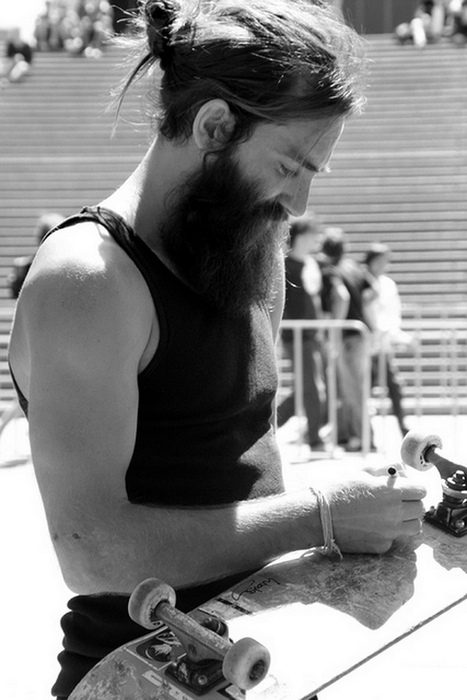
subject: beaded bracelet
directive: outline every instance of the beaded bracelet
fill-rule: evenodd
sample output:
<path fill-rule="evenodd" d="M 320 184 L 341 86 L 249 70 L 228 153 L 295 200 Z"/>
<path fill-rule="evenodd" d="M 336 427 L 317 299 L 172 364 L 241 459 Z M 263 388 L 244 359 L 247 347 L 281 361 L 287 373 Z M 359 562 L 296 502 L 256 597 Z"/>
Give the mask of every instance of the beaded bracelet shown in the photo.
<path fill-rule="evenodd" d="M 340 559 L 344 558 L 334 538 L 332 518 L 330 505 L 323 492 L 318 489 L 309 487 L 310 492 L 316 497 L 318 505 L 324 544 L 318 549 L 324 554 L 328 556 L 336 556 Z"/>

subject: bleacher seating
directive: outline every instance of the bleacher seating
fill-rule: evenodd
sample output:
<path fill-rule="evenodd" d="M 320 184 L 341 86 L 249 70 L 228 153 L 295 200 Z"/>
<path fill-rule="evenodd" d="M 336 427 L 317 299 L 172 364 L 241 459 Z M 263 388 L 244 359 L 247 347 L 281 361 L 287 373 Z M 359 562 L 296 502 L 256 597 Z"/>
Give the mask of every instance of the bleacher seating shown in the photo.
<path fill-rule="evenodd" d="M 436 305 L 462 317 L 467 305 L 467 97 L 465 86 L 467 71 L 467 53 L 446 41 L 423 50 L 396 45 L 388 35 L 368 36 L 371 64 L 369 76 L 368 105 L 364 115 L 349 122 L 331 164 L 332 172 L 316 179 L 312 189 L 310 205 L 327 223 L 343 226 L 348 236 L 350 253 L 359 258 L 369 243 L 379 240 L 389 244 L 393 252 L 390 273 L 397 282 L 406 308 L 415 306 L 423 315 Z M 35 248 L 34 227 L 39 215 L 48 210 L 70 215 L 83 205 L 98 202 L 124 179 L 145 152 L 151 133 L 139 110 L 144 87 L 129 93 L 116 133 L 112 139 L 114 112 L 106 111 L 111 91 L 124 73 L 121 65 L 124 54 L 118 47 L 109 47 L 100 60 L 89 60 L 56 53 L 37 53 L 33 72 L 22 84 L 10 85 L 0 91 L 0 303 L 3 317 L 11 316 L 13 306 L 5 280 L 15 256 L 31 254 Z M 0 330 L 0 404 L 11 396 L 11 383 L 6 370 L 6 320 Z M 410 359 L 401 357 L 401 367 L 409 385 L 412 381 Z"/>
<path fill-rule="evenodd" d="M 369 37 L 373 62 L 370 74 L 367 109 L 363 117 L 350 121 L 332 162 L 332 173 L 316 181 L 312 194 L 315 209 L 330 223 L 342 225 L 348 234 L 351 252 L 359 256 L 370 242 L 381 239 L 393 250 L 391 272 L 406 303 L 467 303 L 467 238 L 465 234 L 467 217 L 467 97 L 465 89 L 467 74 L 467 54 L 446 42 L 419 50 L 411 46 L 402 47 L 394 44 L 391 37 Z"/>

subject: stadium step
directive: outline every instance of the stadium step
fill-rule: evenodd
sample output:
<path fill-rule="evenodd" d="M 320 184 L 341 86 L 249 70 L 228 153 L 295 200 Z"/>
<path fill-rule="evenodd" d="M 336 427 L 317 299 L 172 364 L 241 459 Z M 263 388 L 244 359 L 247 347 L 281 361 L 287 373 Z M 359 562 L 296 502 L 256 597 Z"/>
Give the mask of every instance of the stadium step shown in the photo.
<path fill-rule="evenodd" d="M 309 206 L 329 225 L 343 226 L 347 236 L 349 253 L 360 260 L 369 244 L 379 241 L 388 244 L 392 251 L 390 273 L 398 284 L 407 318 L 429 318 L 432 309 L 447 308 L 452 314 L 465 317 L 467 301 L 467 93 L 465 89 L 467 70 L 467 52 L 445 41 L 420 51 L 411 46 L 399 47 L 389 35 L 367 36 L 370 57 L 368 99 L 364 115 L 349 120 L 331 164 L 332 171 L 314 180 Z M 113 134 L 115 112 L 108 109 L 112 92 L 124 74 L 122 49 L 110 45 L 100 60 L 90 60 L 57 53 L 37 53 L 33 71 L 22 84 L 9 85 L 0 92 L 0 306 L 0 363 L 0 404 L 13 394 L 6 364 L 7 339 L 12 310 L 6 279 L 16 256 L 31 254 L 35 251 L 34 228 L 39 215 L 51 209 L 67 216 L 87 204 L 96 203 L 116 187 L 140 160 L 150 142 L 151 129 L 140 113 L 147 86 L 145 82 L 127 94 L 116 130 Z M 429 386 L 440 387 L 432 361 L 443 338 L 432 336 L 424 369 L 427 405 L 437 400 Z M 414 384 L 409 358 L 401 355 L 400 368 L 408 387 Z"/>

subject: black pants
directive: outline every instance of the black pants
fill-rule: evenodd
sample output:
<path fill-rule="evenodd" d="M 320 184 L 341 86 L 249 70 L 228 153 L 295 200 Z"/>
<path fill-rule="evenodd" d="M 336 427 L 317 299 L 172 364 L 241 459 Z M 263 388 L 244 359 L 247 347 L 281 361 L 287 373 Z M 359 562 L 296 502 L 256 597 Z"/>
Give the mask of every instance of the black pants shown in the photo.
<path fill-rule="evenodd" d="M 302 352 L 303 382 L 303 402 L 308 428 L 308 441 L 311 446 L 319 442 L 319 430 L 325 421 L 326 411 L 326 399 L 321 348 L 320 343 L 314 338 L 304 338 Z M 293 392 L 285 398 L 277 408 L 277 422 L 279 427 L 285 424 L 295 413 L 295 393 Z M 283 340 L 284 354 L 293 362 L 293 340 Z"/>
<path fill-rule="evenodd" d="M 68 603 L 69 611 L 62 618 L 61 623 L 64 634 L 63 650 L 58 657 L 61 668 L 59 675 L 52 689 L 52 696 L 60 700 L 66 700 L 81 679 L 105 656 L 124 644 L 149 633 L 148 631 L 131 620 L 128 614 L 128 604 L 129 596 L 109 593 L 74 597 Z M 185 613 L 190 611 L 234 585 L 247 576 L 249 571 L 235 576 L 198 587 L 177 591 L 177 608 Z"/>
<path fill-rule="evenodd" d="M 384 370 L 386 377 L 386 382 L 388 394 L 392 405 L 393 412 L 396 418 L 402 434 L 405 435 L 407 431 L 405 423 L 405 414 L 402 405 L 402 391 L 398 373 L 390 356 L 386 354 L 383 356 Z M 373 356 L 372 361 L 372 386 L 378 385 L 379 377 L 379 364 L 380 360 L 379 356 Z"/>

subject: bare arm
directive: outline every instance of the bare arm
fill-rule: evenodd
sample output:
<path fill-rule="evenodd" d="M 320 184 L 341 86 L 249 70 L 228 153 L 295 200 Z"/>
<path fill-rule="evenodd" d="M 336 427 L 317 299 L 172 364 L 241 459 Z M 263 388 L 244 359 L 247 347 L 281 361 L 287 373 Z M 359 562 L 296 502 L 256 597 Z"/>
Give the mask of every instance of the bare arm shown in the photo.
<path fill-rule="evenodd" d="M 193 585 L 258 566 L 284 551 L 323 543 L 316 501 L 307 488 L 269 498 L 212 508 L 166 508 L 129 504 L 125 488 L 125 476 L 134 446 L 138 400 L 137 374 L 153 333 L 153 307 L 143 282 L 129 262 L 122 262 L 118 254 L 109 266 L 100 259 L 88 261 L 63 249 L 49 259 L 42 255 L 23 293 L 17 321 L 24 327 L 28 361 L 21 383 L 29 399 L 30 432 L 34 466 L 45 507 L 49 528 L 66 582 L 78 594 L 105 591 L 129 592 L 139 580 L 155 575 L 178 587 Z M 408 518 L 399 489 L 388 488 L 373 476 L 365 475 L 344 485 L 326 487 L 336 520 L 338 541 L 344 550 L 385 551 L 397 535 L 417 529 L 419 489 L 407 489 L 406 500 L 415 503 Z M 365 520 L 365 503 L 374 501 L 376 496 L 387 517 L 371 510 Z M 358 529 L 351 528 L 354 517 Z M 15 370 L 15 352 L 11 355 Z"/>
<path fill-rule="evenodd" d="M 332 318 L 339 319 L 346 319 L 350 301 L 350 296 L 348 291 L 342 281 L 337 278 L 334 278 L 332 290 L 331 305 L 331 312 Z"/>
<path fill-rule="evenodd" d="M 57 259 L 38 261 L 38 267 L 23 294 L 21 315 L 27 332 L 30 362 L 28 395 L 31 444 L 35 469 L 48 520 L 50 532 L 68 585 L 77 592 L 85 593 L 102 590 L 129 591 L 141 579 L 155 574 L 176 586 L 187 586 L 254 567 L 286 550 L 320 542 L 321 531 L 313 497 L 308 491 L 224 507 L 176 509 L 129 504 L 125 488 L 125 475 L 134 448 L 138 399 L 137 378 L 140 361 L 147 344 L 154 312 L 143 283 L 137 295 L 128 295 L 130 270 L 117 268 L 117 273 L 99 264 L 77 263 L 60 250 Z M 133 287 L 138 289 L 139 280 L 133 275 Z"/>

